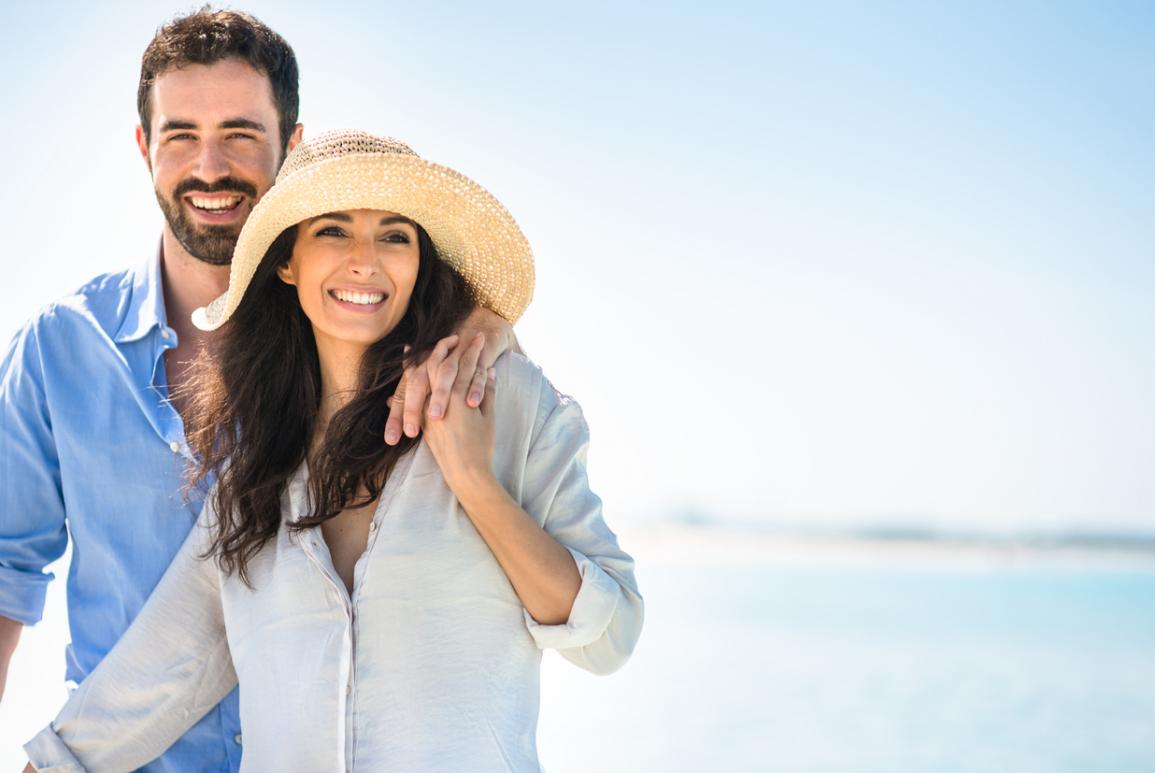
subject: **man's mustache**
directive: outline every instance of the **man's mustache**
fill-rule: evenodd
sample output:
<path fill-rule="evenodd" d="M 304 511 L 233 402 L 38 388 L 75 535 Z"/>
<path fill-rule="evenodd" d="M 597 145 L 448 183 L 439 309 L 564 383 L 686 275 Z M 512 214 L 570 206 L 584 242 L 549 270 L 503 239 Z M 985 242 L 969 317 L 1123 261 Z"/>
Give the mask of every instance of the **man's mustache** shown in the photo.
<path fill-rule="evenodd" d="M 207 193 L 230 192 L 243 194 L 255 199 L 258 195 L 255 187 L 252 183 L 236 178 L 226 177 L 218 180 L 211 184 L 195 178 L 191 178 L 184 180 L 175 187 L 173 194 L 174 198 L 178 198 L 189 193 L 196 192 Z"/>

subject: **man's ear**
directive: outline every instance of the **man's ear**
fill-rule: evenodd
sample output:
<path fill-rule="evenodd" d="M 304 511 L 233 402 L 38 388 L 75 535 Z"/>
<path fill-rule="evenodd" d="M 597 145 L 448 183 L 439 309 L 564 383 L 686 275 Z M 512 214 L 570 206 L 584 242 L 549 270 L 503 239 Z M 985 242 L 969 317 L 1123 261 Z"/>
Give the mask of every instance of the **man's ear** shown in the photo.
<path fill-rule="evenodd" d="M 148 139 L 145 134 L 143 127 L 138 124 L 135 129 L 135 136 L 139 151 L 143 159 L 151 172 L 151 164 Z"/>
<path fill-rule="evenodd" d="M 287 263 L 277 267 L 277 275 L 284 283 L 295 287 L 295 279 Z"/>
<path fill-rule="evenodd" d="M 292 151 L 302 138 L 303 130 L 303 124 L 297 123 L 286 144 L 286 154 Z"/>

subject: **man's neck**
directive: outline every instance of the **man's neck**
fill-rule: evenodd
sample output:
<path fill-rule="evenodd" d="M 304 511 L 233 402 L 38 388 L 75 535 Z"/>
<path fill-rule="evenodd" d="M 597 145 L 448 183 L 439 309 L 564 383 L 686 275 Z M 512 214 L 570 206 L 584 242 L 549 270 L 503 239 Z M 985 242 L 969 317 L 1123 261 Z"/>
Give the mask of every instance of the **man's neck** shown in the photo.
<path fill-rule="evenodd" d="M 166 226 L 162 235 L 161 258 L 162 284 L 168 325 L 176 331 L 182 349 L 200 342 L 205 334 L 194 327 L 191 322 L 191 316 L 194 310 L 209 303 L 227 290 L 229 279 L 229 266 L 214 266 L 197 259 L 189 254 Z"/>

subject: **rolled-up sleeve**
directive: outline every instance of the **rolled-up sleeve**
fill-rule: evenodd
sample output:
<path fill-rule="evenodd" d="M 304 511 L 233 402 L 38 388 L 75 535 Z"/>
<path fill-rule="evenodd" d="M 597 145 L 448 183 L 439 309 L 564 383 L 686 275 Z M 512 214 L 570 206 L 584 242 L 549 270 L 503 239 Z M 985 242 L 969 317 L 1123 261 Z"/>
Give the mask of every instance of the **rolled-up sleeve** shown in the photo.
<path fill-rule="evenodd" d="M 220 592 L 220 576 L 215 561 L 203 557 L 210 541 L 207 508 L 150 598 L 120 641 L 75 691 L 54 721 L 24 747 L 37 771 L 134 770 L 156 758 L 236 686 L 237 680 L 228 646 Z"/>
<path fill-rule="evenodd" d="M 45 728 L 24 746 L 25 751 L 38 773 L 84 773 L 85 768 L 56 733 L 50 725 Z"/>
<path fill-rule="evenodd" d="M 0 614 L 29 626 L 39 621 L 43 613 L 47 586 L 53 576 L 43 569 L 62 555 L 67 545 L 65 510 L 60 487 L 59 464 L 44 383 L 44 375 L 35 321 L 20 331 L 10 345 L 0 366 Z"/>
<path fill-rule="evenodd" d="M 557 649 L 561 655 L 582 668 L 598 674 L 610 673 L 621 667 L 630 656 L 639 637 L 643 620 L 643 602 L 634 576 L 634 560 L 619 547 L 617 538 L 604 521 L 601 500 L 590 489 L 585 465 L 590 433 L 578 403 L 557 394 L 550 383 L 543 378 L 536 426 L 526 465 L 522 506 L 542 523 L 546 531 L 571 551 L 581 575 L 581 584 L 568 620 L 560 625 L 541 625 L 526 613 L 526 625 L 539 647 Z"/>

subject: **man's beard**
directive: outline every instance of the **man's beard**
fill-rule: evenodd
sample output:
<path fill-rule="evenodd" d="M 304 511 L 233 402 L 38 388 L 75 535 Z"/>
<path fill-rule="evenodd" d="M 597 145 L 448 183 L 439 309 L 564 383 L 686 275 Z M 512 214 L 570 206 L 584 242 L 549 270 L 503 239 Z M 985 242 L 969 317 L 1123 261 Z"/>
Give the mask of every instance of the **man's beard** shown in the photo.
<path fill-rule="evenodd" d="M 221 266 L 230 264 L 241 226 L 219 225 L 199 225 L 191 220 L 183 207 L 182 197 L 192 192 L 214 193 L 227 192 L 243 194 L 255 199 L 257 195 L 256 189 L 251 183 L 227 176 L 211 185 L 196 179 L 186 179 L 176 186 L 170 200 L 158 188 L 155 192 L 158 203 L 176 239 L 191 256 L 209 265 Z"/>

